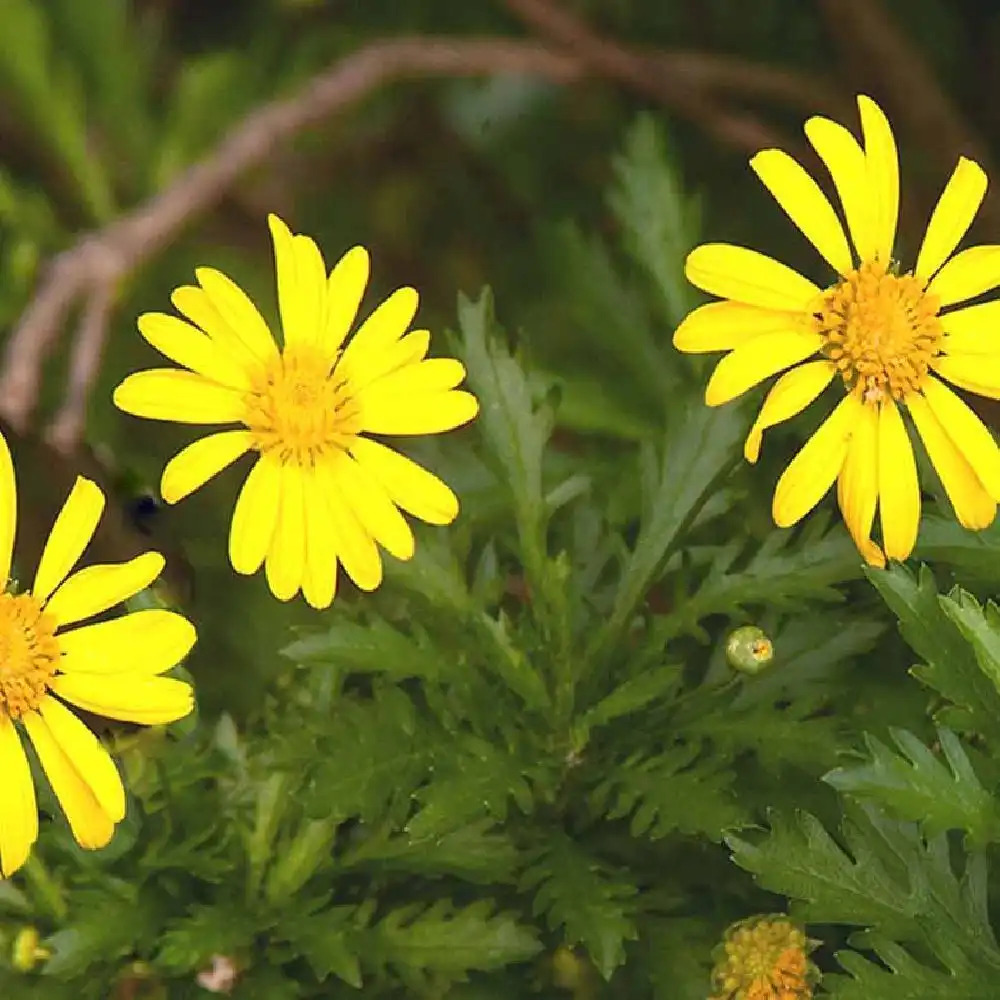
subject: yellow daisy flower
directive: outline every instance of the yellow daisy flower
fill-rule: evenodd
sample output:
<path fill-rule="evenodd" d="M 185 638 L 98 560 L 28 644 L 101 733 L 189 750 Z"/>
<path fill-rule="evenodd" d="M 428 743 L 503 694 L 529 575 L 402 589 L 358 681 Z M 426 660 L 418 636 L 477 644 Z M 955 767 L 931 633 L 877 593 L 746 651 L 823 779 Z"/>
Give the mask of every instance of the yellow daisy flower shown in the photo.
<path fill-rule="evenodd" d="M 418 294 L 413 288 L 401 287 L 380 304 L 348 339 L 369 277 L 369 256 L 361 246 L 350 249 L 328 274 L 315 241 L 293 233 L 273 214 L 268 218 L 274 243 L 283 344 L 280 350 L 258 309 L 238 286 L 214 268 L 197 269 L 198 285 L 177 288 L 171 301 L 186 320 L 155 312 L 139 317 L 139 330 L 151 345 L 188 370 L 156 369 L 129 375 L 113 393 L 118 407 L 137 416 L 195 424 L 242 424 L 240 428 L 212 434 L 184 448 L 165 466 L 160 489 L 167 503 L 178 502 L 249 450 L 258 454 L 236 502 L 229 539 L 229 557 L 236 572 L 253 575 L 264 564 L 269 588 L 278 599 L 289 600 L 300 590 L 312 607 L 327 608 L 335 596 L 338 562 L 361 590 L 375 590 L 383 576 L 378 544 L 403 561 L 413 556 L 415 538 L 401 510 L 431 524 L 449 524 L 458 514 L 458 499 L 445 484 L 405 456 L 368 436 L 432 434 L 451 430 L 473 419 L 479 408 L 474 395 L 456 388 L 466 376 L 463 364 L 451 358 L 426 359 L 431 334 L 424 330 L 406 332 L 417 310 Z"/>
<path fill-rule="evenodd" d="M 38 815 L 31 772 L 20 734 L 25 731 L 79 845 L 92 850 L 107 845 L 125 812 L 125 792 L 116 766 L 99 740 L 66 704 L 109 718 L 148 725 L 166 724 L 189 714 L 194 702 L 190 684 L 160 675 L 180 662 L 195 642 L 195 629 L 183 616 L 166 610 L 144 610 L 90 624 L 81 624 L 143 590 L 159 575 L 165 562 L 160 554 L 150 551 L 123 564 L 91 566 L 70 574 L 94 534 L 106 501 L 97 484 L 79 476 L 48 537 L 30 591 L 18 592 L 10 577 L 16 518 L 16 489 L 12 460 L 6 443 L 0 435 L 0 577 L 4 582 L 0 602 L 0 877 L 7 877 L 24 864 L 38 835 Z"/>
<path fill-rule="evenodd" d="M 914 453 L 900 409 L 907 411 L 963 527 L 980 530 L 992 523 L 1000 496 L 1000 450 L 986 427 L 948 384 L 991 398 L 1000 398 L 1000 341 L 992 336 L 1000 319 L 1000 301 L 960 306 L 1000 285 L 1000 246 L 975 246 L 954 254 L 982 202 L 988 181 L 981 167 L 961 157 L 934 210 L 911 272 L 902 272 L 892 257 L 898 217 L 899 179 L 895 141 L 887 119 L 871 98 L 858 97 L 863 145 L 843 126 L 819 116 L 808 120 L 804 133 L 831 174 L 848 230 L 811 176 L 792 158 L 776 148 L 759 152 L 749 163 L 778 203 L 838 275 L 824 290 L 792 269 L 754 250 L 723 244 L 700 245 L 687 257 L 686 275 L 694 285 L 725 300 L 696 308 L 675 331 L 674 346 L 689 352 L 728 351 L 706 385 L 706 403 L 720 406 L 780 371 L 745 442 L 746 460 L 756 462 L 764 430 L 797 415 L 838 376 L 846 389 L 843 398 L 779 478 L 773 501 L 773 519 L 782 528 L 796 523 L 816 505 L 836 480 L 838 503 L 855 543 L 870 565 L 884 566 L 885 558 L 906 559 L 916 542 L 921 501 Z M 870 538 L 877 505 L 880 513 L 882 548 Z"/>

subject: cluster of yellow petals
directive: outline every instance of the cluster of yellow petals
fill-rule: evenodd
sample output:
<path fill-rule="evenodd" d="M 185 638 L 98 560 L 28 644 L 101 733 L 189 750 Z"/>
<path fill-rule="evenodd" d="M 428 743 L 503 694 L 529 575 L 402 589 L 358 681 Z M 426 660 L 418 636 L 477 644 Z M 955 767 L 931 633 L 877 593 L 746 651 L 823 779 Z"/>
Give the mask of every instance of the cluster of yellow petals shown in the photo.
<path fill-rule="evenodd" d="M 1000 446 L 955 388 L 1000 400 L 1000 344 L 992 334 L 1000 322 L 1000 301 L 974 301 L 1000 287 L 1000 244 L 958 249 L 985 195 L 988 179 L 973 161 L 961 157 L 932 213 L 911 272 L 898 269 L 893 256 L 899 208 L 899 166 L 894 136 L 884 113 L 872 99 L 859 96 L 861 142 L 841 124 L 817 116 L 805 122 L 805 136 L 828 171 L 840 204 L 840 214 L 805 168 L 781 149 L 763 150 L 749 164 L 784 211 L 832 269 L 835 279 L 823 288 L 781 262 L 752 249 L 721 243 L 702 244 L 689 254 L 684 270 L 691 283 L 720 299 L 694 309 L 675 330 L 674 346 L 688 352 L 725 351 L 706 386 L 706 404 L 721 406 L 776 375 L 744 444 L 747 461 L 757 461 L 765 431 L 800 414 L 837 379 L 847 391 L 787 467 L 776 485 L 772 508 L 775 524 L 785 528 L 803 519 L 833 486 L 849 532 L 868 564 L 907 559 L 917 542 L 921 509 L 921 486 L 906 414 L 916 431 L 961 525 L 978 531 L 992 524 L 1000 498 Z M 878 513 L 881 541 L 872 539 Z"/>
<path fill-rule="evenodd" d="M 712 973 L 713 995 L 709 1000 L 810 1000 L 813 995 L 812 985 L 816 977 L 816 970 L 807 957 L 812 944 L 802 931 L 786 918 L 779 916 L 758 916 L 734 924 L 727 930 Z"/>

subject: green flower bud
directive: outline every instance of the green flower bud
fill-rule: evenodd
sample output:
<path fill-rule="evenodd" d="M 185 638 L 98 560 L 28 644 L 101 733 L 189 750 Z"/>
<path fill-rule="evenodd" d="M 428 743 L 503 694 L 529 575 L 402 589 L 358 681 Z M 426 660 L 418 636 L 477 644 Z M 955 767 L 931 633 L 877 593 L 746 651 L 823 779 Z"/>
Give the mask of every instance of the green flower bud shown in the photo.
<path fill-rule="evenodd" d="M 38 930 L 32 926 L 25 926 L 19 931 L 14 940 L 11 957 L 13 967 L 22 972 L 30 972 L 38 965 L 50 957 L 50 951 L 40 946 L 40 936 Z"/>
<path fill-rule="evenodd" d="M 747 625 L 736 629 L 728 635 L 726 642 L 726 657 L 731 668 L 741 673 L 755 675 L 762 672 L 771 663 L 774 653 L 772 642 L 758 626 Z"/>

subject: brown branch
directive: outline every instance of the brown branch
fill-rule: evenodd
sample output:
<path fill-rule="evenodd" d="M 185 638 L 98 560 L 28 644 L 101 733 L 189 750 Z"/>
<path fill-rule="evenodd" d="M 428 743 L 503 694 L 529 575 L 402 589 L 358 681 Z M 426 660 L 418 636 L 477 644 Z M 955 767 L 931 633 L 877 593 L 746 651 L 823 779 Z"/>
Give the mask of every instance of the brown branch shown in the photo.
<path fill-rule="evenodd" d="M 37 402 L 43 365 L 59 338 L 71 310 L 83 299 L 83 319 L 73 357 L 69 394 L 51 433 L 64 449 L 77 443 L 83 427 L 86 405 L 107 332 L 113 290 L 126 275 L 168 244 L 187 223 L 216 204 L 243 173 L 263 162 L 278 147 L 298 133 L 357 102 L 387 83 L 408 78 L 529 74 L 567 83 L 583 72 L 578 60 L 534 44 L 494 39 L 461 39 L 414 37 L 372 43 L 339 61 L 289 98 L 275 100 L 252 111 L 230 131 L 207 157 L 187 170 L 173 184 L 151 200 L 55 257 L 6 345 L 0 375 L 0 415 L 19 431 L 27 427 Z"/>
<path fill-rule="evenodd" d="M 779 135 L 757 116 L 729 107 L 716 91 L 737 91 L 741 97 L 777 97 L 796 105 L 808 100 L 811 111 L 843 108 L 843 103 L 826 87 L 790 72 L 771 70 L 752 63 L 700 53 L 653 53 L 628 47 L 608 39 L 551 0 L 506 0 L 507 8 L 538 33 L 563 51 L 578 57 L 587 68 L 598 75 L 614 79 L 672 109 L 675 113 L 692 121 L 718 141 L 749 154 L 774 145 L 802 152 L 784 136 Z"/>

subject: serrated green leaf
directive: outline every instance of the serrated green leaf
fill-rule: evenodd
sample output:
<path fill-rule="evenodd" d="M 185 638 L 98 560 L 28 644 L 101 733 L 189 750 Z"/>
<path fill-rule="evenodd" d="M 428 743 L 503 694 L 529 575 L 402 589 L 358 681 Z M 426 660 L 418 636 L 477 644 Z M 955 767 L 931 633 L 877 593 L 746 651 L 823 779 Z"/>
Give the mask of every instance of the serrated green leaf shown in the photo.
<path fill-rule="evenodd" d="M 958 739 L 949 730 L 939 730 L 940 745 L 950 769 L 916 737 L 904 730 L 892 730 L 891 734 L 903 755 L 895 753 L 876 738 L 865 736 L 871 762 L 855 767 L 842 767 L 829 772 L 823 779 L 841 792 L 877 802 L 902 818 L 920 822 L 928 836 L 952 829 L 968 832 L 972 845 L 981 846 L 1000 839 L 1000 811 L 995 800 L 981 785 Z"/>
<path fill-rule="evenodd" d="M 844 850 L 812 815 L 800 814 L 793 820 L 774 817 L 769 835 L 756 845 L 735 837 L 727 838 L 736 864 L 752 873 L 763 887 L 798 901 L 794 911 L 806 922 L 847 924 L 871 928 L 888 939 L 929 949 L 945 966 L 955 969 L 966 963 L 985 964 L 1000 971 L 1000 955 L 987 913 L 987 872 L 984 854 L 969 855 L 961 878 L 954 874 L 951 849 L 945 834 L 925 840 L 915 824 L 892 822 L 868 807 L 854 819 L 843 823 Z"/>
<path fill-rule="evenodd" d="M 281 654 L 299 663 L 335 665 L 346 672 L 379 673 L 398 679 L 409 677 L 437 678 L 442 668 L 441 654 L 427 647 L 412 636 L 405 634 L 382 619 L 376 619 L 368 624 L 339 621 L 326 632 L 303 636 L 282 649 Z"/>
<path fill-rule="evenodd" d="M 676 544 L 681 533 L 697 513 L 715 485 L 730 469 L 738 454 L 738 442 L 745 430 L 743 416 L 738 406 L 716 411 L 697 404 L 673 422 L 668 429 L 657 481 L 645 493 L 640 533 L 623 571 L 609 619 L 597 633 L 592 646 L 592 656 L 598 656 L 614 644 L 631 619 L 672 547 Z"/>
<path fill-rule="evenodd" d="M 632 836 L 658 839 L 674 832 L 703 835 L 720 842 L 725 831 L 738 828 L 746 822 L 746 813 L 733 794 L 731 787 L 733 775 L 724 762 L 707 757 L 699 760 L 700 750 L 698 744 L 690 743 L 674 747 L 659 755 L 646 758 L 638 753 L 608 769 L 610 773 L 599 782 L 588 797 L 591 811 L 610 819 L 629 818 Z"/>
<path fill-rule="evenodd" d="M 659 293 L 666 320 L 676 326 L 694 304 L 693 293 L 683 274 L 684 259 L 697 240 L 699 213 L 696 204 L 685 196 L 677 171 L 668 153 L 666 140 L 656 120 L 651 115 L 641 115 L 626 134 L 623 153 L 614 159 L 615 185 L 609 196 L 609 202 L 622 227 L 625 246 L 639 265 L 646 269 Z"/>
<path fill-rule="evenodd" d="M 650 669 L 626 681 L 605 697 L 586 711 L 576 723 L 576 728 L 584 734 L 613 720 L 640 710 L 656 699 L 661 698 L 677 686 L 681 679 L 681 666 L 677 664 L 664 664 Z"/>
<path fill-rule="evenodd" d="M 972 595 L 957 589 L 948 595 L 940 598 L 941 607 L 972 647 L 977 663 L 996 691 L 1000 694 L 1000 609 L 990 600 L 983 610 Z"/>
<path fill-rule="evenodd" d="M 421 984 L 431 975 L 439 982 L 462 981 L 473 971 L 492 970 L 530 959 L 542 949 L 534 930 L 520 923 L 514 914 L 496 910 L 491 900 L 482 900 L 464 907 L 457 907 L 449 901 L 441 900 L 429 906 L 413 904 L 391 911 L 371 928 L 364 941 L 363 966 L 378 969 L 387 965 L 406 983 Z"/>
<path fill-rule="evenodd" d="M 307 961 L 317 979 L 322 982 L 332 975 L 360 990 L 363 984 L 359 952 L 362 946 L 363 932 L 358 929 L 359 908 L 352 906 L 334 906 L 315 914 L 296 914 L 295 918 L 282 922 L 276 930 L 276 935 L 291 944 Z"/>
<path fill-rule="evenodd" d="M 439 836 L 485 814 L 493 820 L 506 820 L 510 801 L 514 801 L 523 812 L 528 813 L 533 806 L 533 794 L 526 777 L 528 769 L 524 761 L 485 740 L 467 735 L 445 745 L 435 766 L 433 780 L 416 793 L 421 808 L 407 824 L 408 835 L 418 840 Z"/>
<path fill-rule="evenodd" d="M 826 975 L 823 981 L 825 993 L 835 1000 L 951 1000 L 992 1000 L 996 996 L 997 968 L 964 964 L 961 968 L 943 971 L 918 961 L 903 947 L 878 935 L 866 935 L 865 942 L 885 965 L 872 961 L 855 952 L 841 951 L 836 953 L 837 962 L 851 975 L 847 976 Z"/>
<path fill-rule="evenodd" d="M 916 677 L 955 705 L 958 711 L 949 716 L 950 727 L 984 734 L 995 740 L 1000 739 L 1000 693 L 981 668 L 973 645 L 966 639 L 940 599 L 932 574 L 926 566 L 921 567 L 918 578 L 901 566 L 894 565 L 885 570 L 867 570 L 867 576 L 899 620 L 901 634 L 924 662 L 911 670 Z M 974 616 L 968 611 L 965 615 L 970 621 Z"/>
<path fill-rule="evenodd" d="M 342 869 L 352 868 L 383 872 L 404 872 L 430 877 L 453 875 L 474 884 L 510 882 L 519 861 L 519 853 L 510 838 L 500 830 L 492 819 L 487 818 L 458 826 L 453 825 L 446 832 L 417 837 L 408 828 L 401 833 L 385 837 L 377 836 L 361 843 L 338 860 Z"/>
<path fill-rule="evenodd" d="M 634 920 L 636 887 L 631 881 L 587 853 L 568 837 L 554 832 L 545 846 L 538 851 L 523 875 L 520 885 L 521 891 L 534 890 L 533 913 L 545 915 L 550 928 L 562 927 L 568 944 L 582 943 L 606 981 L 625 960 L 624 943 L 637 937 Z"/>

